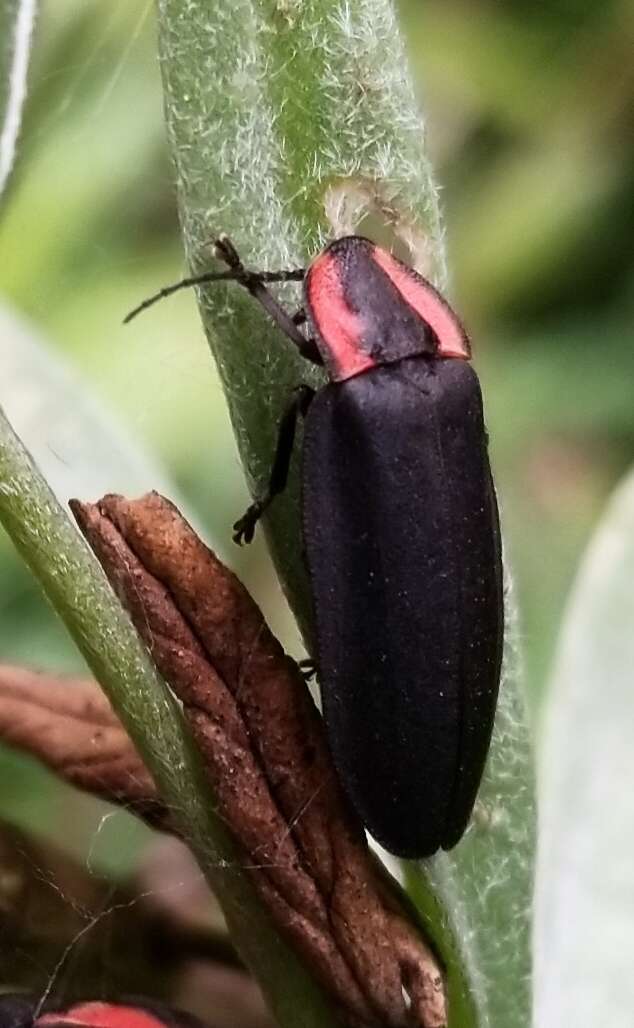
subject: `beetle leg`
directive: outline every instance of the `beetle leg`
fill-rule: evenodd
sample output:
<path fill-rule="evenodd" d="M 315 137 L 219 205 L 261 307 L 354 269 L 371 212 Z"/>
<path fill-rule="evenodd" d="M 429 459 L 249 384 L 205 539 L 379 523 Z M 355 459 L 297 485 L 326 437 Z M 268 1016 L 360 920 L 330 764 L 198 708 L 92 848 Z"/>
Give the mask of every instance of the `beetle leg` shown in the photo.
<path fill-rule="evenodd" d="M 316 678 L 317 672 L 317 666 L 315 661 L 311 658 L 307 658 L 299 661 L 298 666 L 305 681 L 307 683 Z"/>
<path fill-rule="evenodd" d="M 228 237 L 223 235 L 216 242 L 215 247 L 217 256 L 224 261 L 235 274 L 236 280 L 260 303 L 282 331 L 297 347 L 302 356 L 313 363 L 322 364 L 322 360 L 315 342 L 312 338 L 308 338 L 299 330 L 298 325 L 306 320 L 305 312 L 299 311 L 292 318 L 266 287 L 265 283 L 282 282 L 292 280 L 302 281 L 306 272 L 302 269 L 274 272 L 251 272 L 245 268 L 234 245 Z M 298 314 L 303 314 L 303 318 L 296 320 Z"/>
<path fill-rule="evenodd" d="M 314 339 L 306 336 L 300 331 L 294 317 L 290 317 L 286 311 L 267 288 L 259 277 L 258 273 L 247 273 L 247 278 L 238 280 L 264 308 L 272 319 L 286 336 L 294 343 L 302 357 L 317 365 L 321 365 L 323 361 Z"/>
<path fill-rule="evenodd" d="M 257 523 L 275 496 L 282 492 L 286 486 L 294 442 L 298 415 L 304 417 L 315 392 L 312 388 L 306 385 L 301 385 L 294 390 L 280 420 L 276 449 L 267 489 L 264 495 L 250 506 L 246 512 L 233 526 L 233 541 L 239 544 L 252 542 Z"/>
<path fill-rule="evenodd" d="M 305 311 L 303 307 L 298 309 L 292 317 L 294 324 L 299 325 L 304 324 L 307 320 L 307 316 Z"/>

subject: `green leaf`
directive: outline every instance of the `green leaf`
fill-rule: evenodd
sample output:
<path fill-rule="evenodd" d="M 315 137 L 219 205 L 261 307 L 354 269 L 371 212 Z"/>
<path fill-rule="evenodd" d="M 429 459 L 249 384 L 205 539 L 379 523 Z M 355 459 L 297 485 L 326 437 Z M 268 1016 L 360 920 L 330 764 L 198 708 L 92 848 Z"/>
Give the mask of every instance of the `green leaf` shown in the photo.
<path fill-rule="evenodd" d="M 632 851 L 634 847 L 634 748 L 631 735 L 634 723 L 634 690 L 631 683 L 634 656 L 634 476 L 631 472 L 614 496 L 588 548 L 570 598 L 555 662 L 545 715 L 540 762 L 540 832 L 535 899 L 535 1028 L 565 1025 L 587 1028 L 602 1024 L 615 1028 L 630 1028 L 634 1006 L 634 980 L 631 973 L 632 941 L 634 934 L 634 892 L 632 888 Z"/>
<path fill-rule="evenodd" d="M 274 268 L 305 264 L 327 238 L 361 230 L 395 246 L 399 252 L 442 287 L 446 284 L 442 230 L 436 192 L 424 146 L 425 127 L 414 96 L 403 46 L 390 0 L 218 0 L 159 0 L 160 50 L 169 136 L 176 167 L 182 226 L 188 257 L 193 270 L 209 266 L 210 240 L 227 231 L 251 266 Z M 458 849 L 408 874 L 428 931 L 449 965 L 451 1028 L 491 1025 L 518 1028 L 528 1025 L 528 913 L 534 825 L 532 765 L 526 722 L 515 671 L 506 673 L 494 744 L 475 825 Z M 203 321 L 220 370 L 245 469 L 254 495 L 262 492 L 268 476 L 280 412 L 291 388 L 302 381 L 321 382 L 249 298 L 232 285 L 207 288 L 200 294 Z M 301 557 L 297 466 L 288 491 L 273 505 L 265 525 L 275 563 L 296 616 L 310 640 L 310 598 Z M 291 308 L 302 301 L 292 287 L 279 291 Z"/>
<path fill-rule="evenodd" d="M 178 492 L 165 473 L 125 431 L 82 378 L 28 321 L 0 302 L 0 403 L 60 502 L 65 505 L 70 496 L 92 501 L 109 491 L 134 496 L 156 489 L 168 496 L 193 520 Z M 47 607 L 40 603 L 32 577 L 9 551 L 10 544 L 0 533 L 0 555 L 5 597 L 0 626 L 0 641 L 5 659 L 39 661 L 52 659 L 77 670 L 77 656 Z M 25 595 L 31 597 L 27 616 L 25 616 Z"/>
<path fill-rule="evenodd" d="M 0 305 L 0 402 L 60 502 L 65 503 L 69 498 L 96 499 L 108 491 L 136 495 L 157 488 L 179 505 L 180 500 L 163 472 L 125 433 L 87 385 L 40 336 L 32 325 L 8 308 Z"/>
<path fill-rule="evenodd" d="M 19 133 L 23 102 L 26 94 L 26 83 L 32 33 L 37 7 L 37 0 L 1 0 L 0 5 L 0 195 L 4 189 L 14 162 L 17 138 Z"/>

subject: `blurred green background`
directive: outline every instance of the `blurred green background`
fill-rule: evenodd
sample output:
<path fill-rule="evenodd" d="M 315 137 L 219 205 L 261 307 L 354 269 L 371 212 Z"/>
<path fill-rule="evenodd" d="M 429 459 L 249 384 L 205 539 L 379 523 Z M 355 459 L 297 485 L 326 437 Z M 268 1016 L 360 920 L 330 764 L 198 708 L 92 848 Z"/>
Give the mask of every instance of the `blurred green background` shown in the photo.
<path fill-rule="evenodd" d="M 470 330 L 485 395 L 492 454 L 519 603 L 529 701 L 536 716 L 566 596 L 580 556 L 611 489 L 632 460 L 634 433 L 632 318 L 634 311 L 634 174 L 632 122 L 634 6 L 625 0 L 557 0 L 539 5 L 510 0 L 400 0 L 400 12 L 428 125 L 428 143 L 443 192 L 454 300 Z M 0 222 L 0 290 L 3 297 L 83 379 L 88 403 L 92 396 L 159 465 L 177 488 L 188 512 L 249 585 L 293 653 L 300 645 L 260 541 L 248 550 L 231 547 L 229 526 L 248 502 L 221 392 L 190 293 L 174 297 L 124 330 L 120 321 L 129 307 L 184 271 L 163 122 L 152 3 L 145 0 L 46 0 L 38 24 L 19 160 Z M 81 660 L 5 538 L 0 534 L 0 660 L 81 671 Z M 71 850 L 94 844 L 95 808 L 56 786 L 32 763 L 0 754 L 0 814 L 62 834 Z M 122 861 L 121 846 L 103 845 L 103 861 Z M 50 462 L 66 459 L 50 447 Z"/>

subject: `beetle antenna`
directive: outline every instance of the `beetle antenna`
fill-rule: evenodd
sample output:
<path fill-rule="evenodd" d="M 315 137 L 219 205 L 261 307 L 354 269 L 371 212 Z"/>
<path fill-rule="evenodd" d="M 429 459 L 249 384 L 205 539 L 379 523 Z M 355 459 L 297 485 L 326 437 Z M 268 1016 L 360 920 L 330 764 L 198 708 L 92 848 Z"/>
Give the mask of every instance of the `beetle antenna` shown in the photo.
<path fill-rule="evenodd" d="M 180 290 L 211 281 L 228 280 L 236 279 L 238 275 L 235 271 L 229 270 L 224 272 L 203 274 L 198 276 L 190 276 L 164 287 L 145 299 L 136 307 L 127 314 L 123 320 L 124 325 L 128 323 L 139 314 L 161 300 Z"/>
<path fill-rule="evenodd" d="M 162 288 L 154 294 L 145 299 L 125 316 L 123 323 L 127 324 L 140 313 L 161 300 L 182 289 L 217 281 L 236 281 L 256 295 L 264 284 L 303 280 L 305 276 L 305 269 L 296 269 L 276 271 L 251 272 L 244 267 L 235 248 L 227 236 L 222 235 L 216 242 L 215 247 L 218 256 L 229 265 L 229 269 L 221 272 L 210 272 L 188 277 Z"/>
<path fill-rule="evenodd" d="M 139 314 L 161 300 L 182 289 L 217 281 L 237 281 L 248 289 L 254 285 L 259 284 L 295 281 L 302 281 L 305 275 L 304 269 L 295 269 L 276 272 L 249 272 L 242 269 L 231 269 L 221 272 L 205 273 L 200 275 L 188 277 L 162 288 L 154 294 L 145 299 L 125 316 L 122 323 L 127 324 Z"/>

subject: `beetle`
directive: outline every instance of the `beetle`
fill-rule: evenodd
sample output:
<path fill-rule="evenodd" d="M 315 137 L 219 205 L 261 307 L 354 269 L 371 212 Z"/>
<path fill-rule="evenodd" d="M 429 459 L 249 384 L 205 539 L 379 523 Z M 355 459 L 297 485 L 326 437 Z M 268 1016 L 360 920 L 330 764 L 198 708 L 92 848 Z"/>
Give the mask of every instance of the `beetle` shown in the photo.
<path fill-rule="evenodd" d="M 191 1014 L 178 1010 L 160 1002 L 142 997 L 134 997 L 122 1002 L 108 1002 L 100 999 L 71 1004 L 63 1003 L 58 1006 L 52 998 L 43 1003 L 40 997 L 25 993 L 13 993 L 0 996 L 0 1028 L 203 1028 L 203 1024 Z"/>
<path fill-rule="evenodd" d="M 286 483 L 298 416 L 303 416 L 302 503 L 303 542 L 314 607 L 314 653 L 331 753 L 346 793 L 370 834 L 392 854 L 417 859 L 454 846 L 464 833 L 472 811 L 489 748 L 500 677 L 503 636 L 502 564 L 498 511 L 489 462 L 479 381 L 469 362 L 471 345 L 457 316 L 437 290 L 416 271 L 364 237 L 348 236 L 332 241 L 304 271 L 256 272 L 247 270 L 227 237 L 219 239 L 216 250 L 229 269 L 181 281 L 146 301 L 130 315 L 184 285 L 232 278 L 251 292 L 308 360 L 325 366 L 330 381 L 315 393 L 308 385 L 297 388 L 282 418 L 268 488 L 234 525 L 234 540 L 250 542 L 259 518 Z M 305 306 L 292 318 L 267 289 L 269 282 L 302 281 Z"/>

